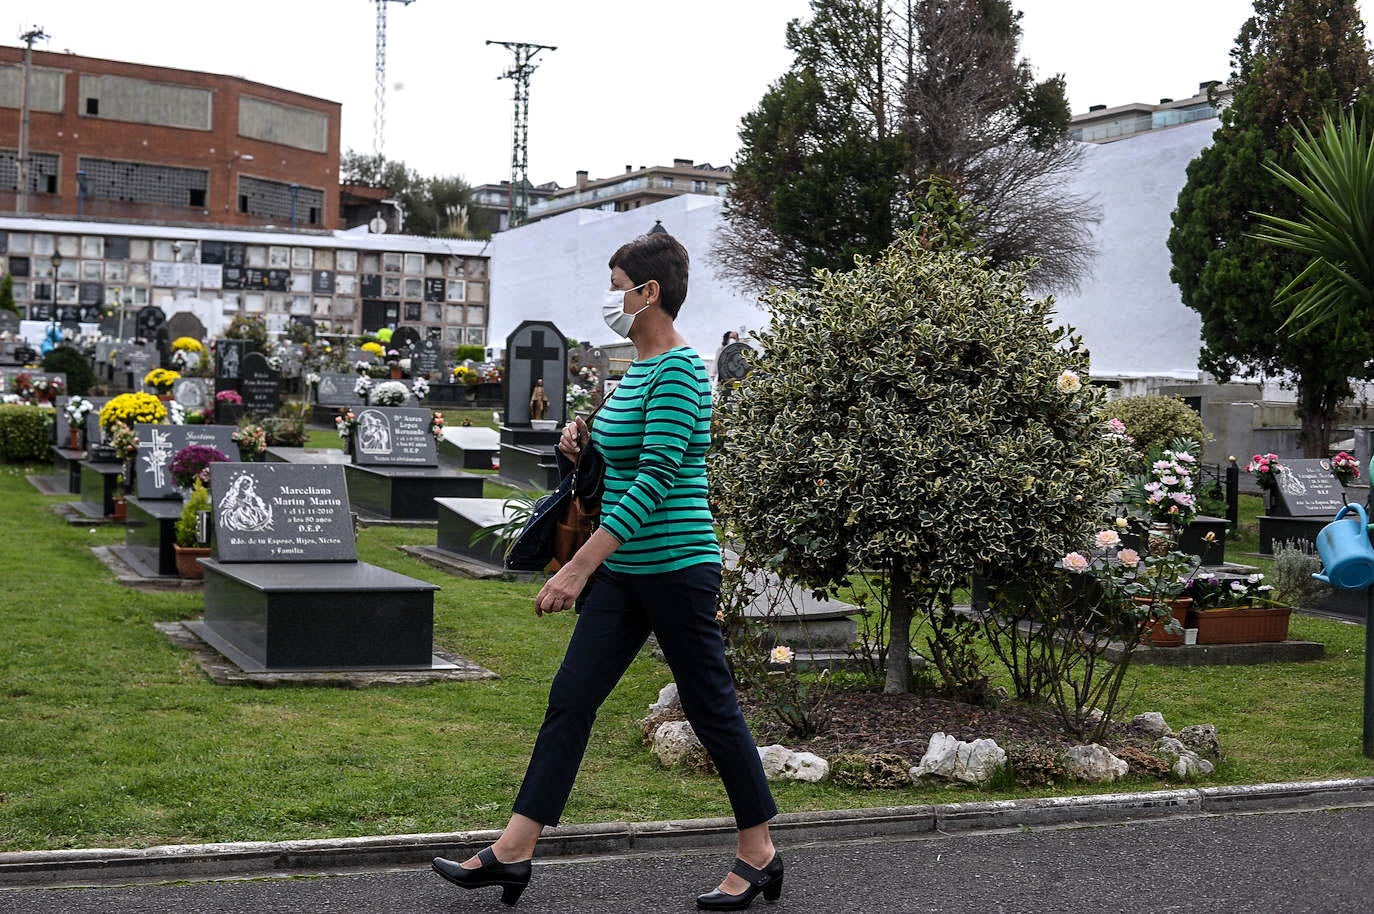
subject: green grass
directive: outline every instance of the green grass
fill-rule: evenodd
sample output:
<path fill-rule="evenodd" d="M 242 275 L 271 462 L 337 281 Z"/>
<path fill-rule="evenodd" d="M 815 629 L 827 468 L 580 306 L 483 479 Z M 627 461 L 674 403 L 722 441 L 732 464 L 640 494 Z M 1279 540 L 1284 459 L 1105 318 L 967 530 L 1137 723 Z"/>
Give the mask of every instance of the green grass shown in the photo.
<path fill-rule="evenodd" d="M 26 469 L 0 466 L 0 567 L 5 589 L 0 665 L 0 850 L 210 841 L 285 839 L 496 827 L 504 822 L 544 711 L 547 690 L 574 621 L 568 613 L 536 620 L 530 607 L 538 585 L 472 581 L 447 576 L 398 552 L 399 544 L 432 542 L 431 530 L 369 527 L 359 535 L 362 559 L 438 583 L 435 642 L 500 673 L 497 681 L 359 690 L 215 686 L 152 626 L 157 621 L 195 618 L 201 601 L 197 592 L 147 594 L 118 586 L 88 547 L 121 541 L 121 529 L 66 526 L 23 478 Z M 1160 709 L 1174 726 L 1213 721 L 1228 751 L 1214 784 L 1374 774 L 1374 763 L 1359 755 L 1362 629 L 1316 619 L 1294 618 L 1293 634 L 1327 643 L 1328 659 L 1314 663 L 1235 668 L 1135 668 L 1128 713 Z M 671 674 L 645 653 L 633 665 L 600 714 L 565 822 L 582 822 L 728 815 L 728 805 L 716 778 L 662 769 L 641 745 L 636 721 Z M 877 793 L 787 782 L 776 787 L 781 809 L 796 810 L 1018 797 L 1052 793 L 927 787 Z M 1059 794 L 1121 789 L 1121 784 L 1100 788 L 1060 788 Z M 1124 789 L 1157 789 L 1160 782 L 1135 781 Z"/>

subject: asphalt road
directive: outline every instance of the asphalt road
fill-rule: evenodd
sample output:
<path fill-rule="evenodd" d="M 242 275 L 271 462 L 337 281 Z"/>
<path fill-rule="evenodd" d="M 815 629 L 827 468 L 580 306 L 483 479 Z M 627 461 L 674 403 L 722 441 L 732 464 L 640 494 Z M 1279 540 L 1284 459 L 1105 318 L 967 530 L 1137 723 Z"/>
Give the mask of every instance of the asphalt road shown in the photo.
<path fill-rule="evenodd" d="M 787 867 L 782 901 L 774 906 L 757 899 L 753 910 L 782 914 L 855 914 L 859 912 L 1121 912 L 1237 914 L 1241 912 L 1364 912 L 1374 910 L 1374 806 L 1353 809 L 1184 818 L 1110 826 L 982 833 L 782 848 Z M 392 914 L 507 911 L 496 888 L 466 892 L 439 879 L 425 868 L 311 877 L 75 889 L 0 890 L 0 912 L 7 914 L 238 914 Z M 718 854 L 695 853 L 611 858 L 555 859 L 536 864 L 534 879 L 515 910 L 521 914 L 584 912 L 688 912 L 697 893 L 711 889 L 730 861 Z"/>

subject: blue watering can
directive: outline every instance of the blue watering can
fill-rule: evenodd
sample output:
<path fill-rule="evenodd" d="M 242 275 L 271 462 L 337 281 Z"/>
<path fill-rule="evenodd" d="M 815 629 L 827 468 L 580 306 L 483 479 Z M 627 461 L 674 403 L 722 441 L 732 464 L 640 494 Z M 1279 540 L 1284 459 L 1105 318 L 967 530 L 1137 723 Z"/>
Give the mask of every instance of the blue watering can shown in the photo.
<path fill-rule="evenodd" d="M 1368 537 L 1369 521 L 1364 505 L 1347 503 L 1336 515 L 1335 519 L 1320 531 L 1316 539 L 1317 548 L 1325 571 L 1312 576 L 1339 589 L 1360 590 L 1374 585 L 1374 550 Z M 1342 520 L 1350 513 L 1358 515 L 1358 524 L 1354 518 Z"/>

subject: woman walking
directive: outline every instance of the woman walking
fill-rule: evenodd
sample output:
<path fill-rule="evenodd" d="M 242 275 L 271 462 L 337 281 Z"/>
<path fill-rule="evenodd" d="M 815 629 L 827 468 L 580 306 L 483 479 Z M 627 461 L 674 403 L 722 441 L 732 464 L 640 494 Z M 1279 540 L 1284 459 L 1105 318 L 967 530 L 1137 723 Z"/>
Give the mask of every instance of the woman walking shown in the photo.
<path fill-rule="evenodd" d="M 465 888 L 500 885 L 505 903 L 514 904 L 530 880 L 532 854 L 544 827 L 558 824 L 585 751 L 596 712 L 653 631 L 676 680 L 684 713 L 719 770 L 739 831 L 735 865 L 715 891 L 697 897 L 699 909 L 743 910 L 760 894 L 774 901 L 781 893 L 784 863 L 774 850 L 767 823 L 777 813 L 752 736 L 739 709 L 715 613 L 721 577 L 720 554 L 708 505 L 705 456 L 709 443 L 711 393 L 705 365 L 676 330 L 674 321 L 686 296 L 689 264 L 686 250 L 668 234 L 658 231 L 621 246 L 610 259 L 611 281 L 602 313 L 611 330 L 634 341 L 639 355 L 601 412 L 591 435 L 580 418 L 566 425 L 558 447 L 572 461 L 589 444 L 604 456 L 606 467 L 601 526 L 575 556 L 545 583 L 535 600 L 536 615 L 577 607 L 578 618 L 562 664 L 552 683 L 547 712 L 509 822 L 497 842 L 463 863 L 436 857 L 433 868 L 444 878 Z"/>

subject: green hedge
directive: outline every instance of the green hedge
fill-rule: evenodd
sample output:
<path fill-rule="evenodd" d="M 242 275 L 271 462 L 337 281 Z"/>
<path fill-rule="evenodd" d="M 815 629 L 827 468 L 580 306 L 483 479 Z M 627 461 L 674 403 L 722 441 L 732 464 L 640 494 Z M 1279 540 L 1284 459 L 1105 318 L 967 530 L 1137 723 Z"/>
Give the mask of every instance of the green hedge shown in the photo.
<path fill-rule="evenodd" d="M 54 408 L 19 404 L 0 404 L 0 462 L 15 463 L 45 462 L 50 457 L 49 444 L 49 430 L 55 418 Z"/>

